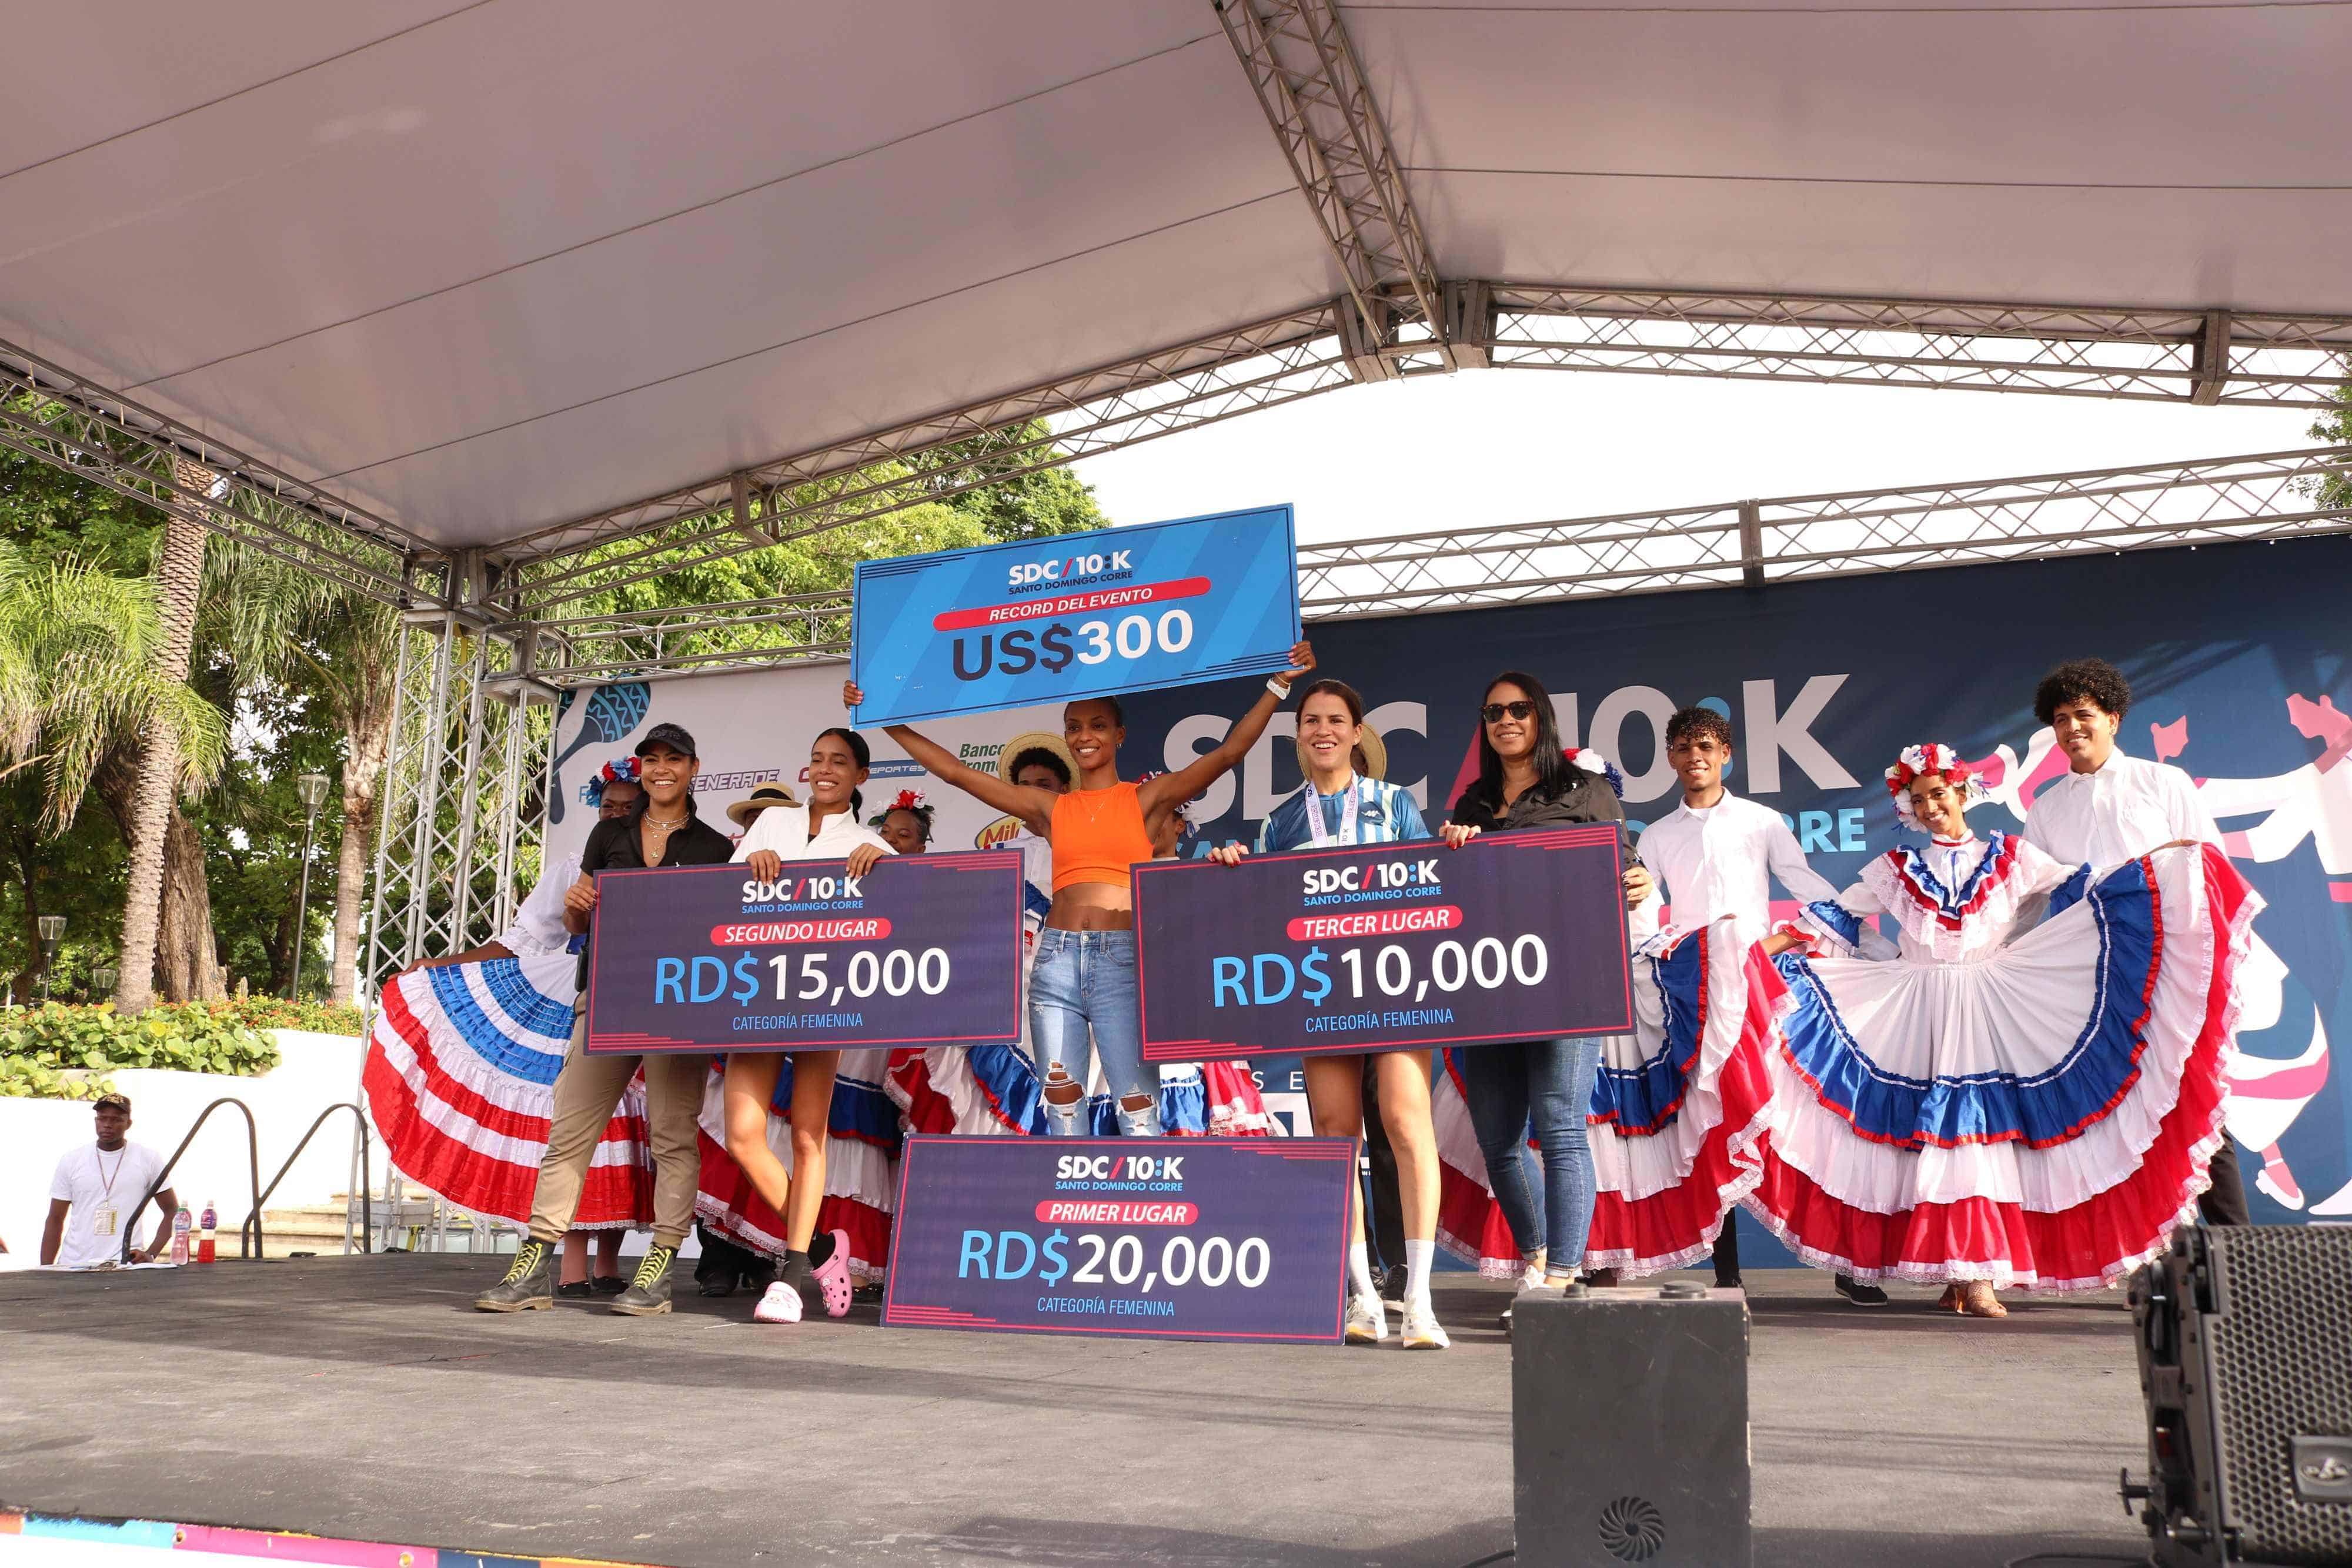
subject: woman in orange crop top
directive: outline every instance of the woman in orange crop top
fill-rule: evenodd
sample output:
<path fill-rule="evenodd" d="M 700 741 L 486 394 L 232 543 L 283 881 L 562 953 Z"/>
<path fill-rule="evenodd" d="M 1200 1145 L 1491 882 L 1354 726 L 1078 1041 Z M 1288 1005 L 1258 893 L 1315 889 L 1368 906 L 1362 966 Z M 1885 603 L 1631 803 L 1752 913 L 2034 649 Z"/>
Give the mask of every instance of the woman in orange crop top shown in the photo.
<path fill-rule="evenodd" d="M 1066 706 L 1063 733 L 1079 769 L 1074 788 L 1062 794 L 1018 784 L 965 765 L 946 749 L 904 726 L 885 726 L 885 732 L 933 776 L 1018 819 L 1053 845 L 1053 902 L 1039 939 L 1029 985 L 1030 1034 L 1042 1072 L 1049 1134 L 1073 1136 L 1082 1133 L 1089 1036 L 1108 1084 L 1118 1097 L 1121 1131 L 1132 1136 L 1160 1134 L 1156 1072 L 1143 1064 L 1128 867 L 1154 858 L 1153 838 L 1171 814 L 1237 765 L 1261 735 L 1293 679 L 1315 667 L 1312 648 L 1303 640 L 1290 649 L 1291 671 L 1276 678 L 1219 745 L 1180 770 L 1135 783 L 1118 779 L 1118 750 L 1125 736 L 1122 707 L 1115 698 L 1087 699 Z M 864 699 L 859 687 L 845 682 L 845 704 L 855 709 Z"/>

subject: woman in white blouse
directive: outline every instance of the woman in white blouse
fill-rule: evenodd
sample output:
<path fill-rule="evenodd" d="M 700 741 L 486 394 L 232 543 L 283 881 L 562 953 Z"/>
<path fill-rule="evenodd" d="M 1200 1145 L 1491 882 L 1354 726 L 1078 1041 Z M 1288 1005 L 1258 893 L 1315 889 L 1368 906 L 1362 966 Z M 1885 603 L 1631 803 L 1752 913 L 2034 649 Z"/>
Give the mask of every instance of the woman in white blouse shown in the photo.
<path fill-rule="evenodd" d="M 833 1318 L 846 1315 L 852 1292 L 845 1234 L 836 1230 L 821 1239 L 814 1234 L 825 1183 L 825 1150 L 831 1103 L 841 1058 L 840 1051 L 795 1051 L 789 1113 L 793 1161 L 789 1171 L 768 1143 L 769 1114 L 783 1058 L 779 1052 L 733 1052 L 727 1057 L 724 1082 L 726 1145 L 759 1193 L 785 1220 L 786 1260 L 753 1313 L 757 1322 L 798 1322 L 803 1305 L 821 1305 Z M 892 850 L 879 834 L 859 824 L 860 786 L 868 778 L 870 749 L 856 732 L 837 727 L 823 731 L 813 745 L 807 769 L 808 804 L 770 807 L 753 821 L 732 858 L 761 882 L 780 882 L 787 861 L 846 859 L 848 875 L 861 878 Z"/>

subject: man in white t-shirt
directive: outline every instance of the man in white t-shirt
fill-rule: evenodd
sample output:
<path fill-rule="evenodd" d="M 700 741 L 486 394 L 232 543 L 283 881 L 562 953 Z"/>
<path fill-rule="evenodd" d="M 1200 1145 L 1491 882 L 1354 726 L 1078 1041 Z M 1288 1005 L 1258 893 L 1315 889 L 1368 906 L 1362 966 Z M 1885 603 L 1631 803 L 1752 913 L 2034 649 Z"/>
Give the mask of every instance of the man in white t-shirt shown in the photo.
<path fill-rule="evenodd" d="M 1676 926 L 1688 929 L 1730 915 L 1745 942 L 1761 941 L 1769 932 L 1770 883 L 1775 877 L 1798 902 L 1808 904 L 1834 899 L 1838 889 L 1811 868 L 1794 834 L 1778 811 L 1730 793 L 1721 779 L 1735 753 L 1729 722 L 1711 709 L 1687 706 L 1671 716 L 1664 742 L 1684 792 L 1680 804 L 1641 834 L 1637 851 L 1659 889 L 1634 912 L 1635 940 L 1656 927 L 1660 895 L 1666 900 Z M 1732 1288 L 1741 1283 L 1734 1216 L 1727 1216 L 1712 1258 L 1718 1287 Z M 1838 1274 L 1835 1288 L 1847 1301 L 1857 1306 L 1882 1306 L 1889 1300 L 1882 1288 Z"/>
<path fill-rule="evenodd" d="M 2126 679 L 2112 664 L 2095 658 L 2064 663 L 2044 677 L 2035 692 L 2035 717 L 2051 727 L 2070 765 L 2070 772 L 2036 791 L 2021 835 L 2025 841 L 2066 864 L 2088 864 L 2096 875 L 2159 848 L 2179 843 L 2221 843 L 2218 829 L 2189 774 L 2176 766 L 2130 758 L 2116 748 L 2117 730 L 2132 696 Z M 2233 1144 L 2225 1137 L 2209 1165 L 2210 1186 L 2198 1199 L 2200 1215 L 2209 1224 L 2248 1224 L 2251 1219 Z"/>
<path fill-rule="evenodd" d="M 58 1162 L 51 1185 L 51 1206 L 41 1242 L 41 1265 L 75 1269 L 95 1268 L 121 1261 L 124 1236 L 137 1221 L 138 1206 L 163 1168 L 163 1158 L 151 1149 L 126 1141 L 132 1113 L 128 1097 L 110 1092 L 95 1102 L 96 1144 L 70 1151 Z M 155 1196 L 160 1210 L 156 1234 L 148 1249 L 131 1251 L 130 1261 L 147 1262 L 164 1250 L 179 1201 L 167 1187 Z"/>

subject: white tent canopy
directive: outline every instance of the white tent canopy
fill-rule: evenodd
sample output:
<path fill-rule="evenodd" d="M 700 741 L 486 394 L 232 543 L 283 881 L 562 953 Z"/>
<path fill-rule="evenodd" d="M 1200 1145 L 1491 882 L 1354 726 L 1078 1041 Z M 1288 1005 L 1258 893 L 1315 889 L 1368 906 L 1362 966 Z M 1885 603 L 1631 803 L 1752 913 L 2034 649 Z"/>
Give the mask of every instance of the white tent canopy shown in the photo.
<path fill-rule="evenodd" d="M 114 392 L 186 447 L 311 509 L 337 498 L 402 550 L 539 552 L 654 525 L 772 485 L 1033 413 L 1074 414 L 1093 397 L 1168 387 L 1158 424 L 1125 406 L 1092 450 L 1369 375 L 1493 362 L 1887 380 L 2179 397 L 2317 402 L 2352 337 L 2350 2 L 2274 4 L 1327 5 L 1318 0 L 994 5 L 876 0 L 843 7 L 712 0 L 684 9 L 605 0 L 380 0 L 366 5 L 131 4 L 40 7 L 12 19 L 0 124 L 0 361 L 100 406 Z M 1214 399 L 1197 397 L 1203 368 L 1228 375 Z"/>

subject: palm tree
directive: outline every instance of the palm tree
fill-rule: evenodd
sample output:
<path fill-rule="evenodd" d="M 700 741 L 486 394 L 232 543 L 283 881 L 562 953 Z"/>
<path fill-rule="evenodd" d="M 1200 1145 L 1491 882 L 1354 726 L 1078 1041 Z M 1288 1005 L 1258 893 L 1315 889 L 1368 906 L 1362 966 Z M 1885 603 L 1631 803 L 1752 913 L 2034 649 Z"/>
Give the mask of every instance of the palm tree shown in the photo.
<path fill-rule="evenodd" d="M 135 1016 L 154 1002 L 154 968 L 161 916 L 166 836 L 174 799 L 184 780 L 183 735 L 172 725 L 151 722 L 142 732 L 129 839 L 129 859 L 117 998 L 118 1011 Z M 207 534 L 199 523 L 167 511 L 154 579 L 157 591 L 156 637 L 149 651 L 149 670 L 156 679 L 184 688 L 189 673 L 203 575 Z M 185 459 L 174 459 L 174 484 L 185 493 L 202 495 L 216 477 L 207 469 Z M 199 955 L 200 967 L 210 964 L 212 955 Z"/>
<path fill-rule="evenodd" d="M 0 777 L 35 768 L 42 787 L 41 831 L 51 837 L 70 828 L 98 773 L 126 747 L 144 741 L 151 758 L 160 737 L 172 758 L 163 801 L 166 817 L 177 789 L 207 781 L 219 768 L 226 744 L 226 716 L 167 668 L 156 580 L 119 576 L 68 559 L 36 568 L 0 540 Z M 152 966 L 162 857 L 150 855 L 146 963 Z M 140 875 L 135 852 L 131 877 Z"/>
<path fill-rule="evenodd" d="M 207 600 L 210 632 L 245 677 L 286 681 L 321 699 L 345 735 L 341 789 L 342 814 L 334 906 L 331 1001 L 345 1006 L 356 994 L 360 915 L 380 788 L 390 750 L 401 622 L 395 609 L 349 588 L 255 550 L 225 543 L 215 548 Z"/>

